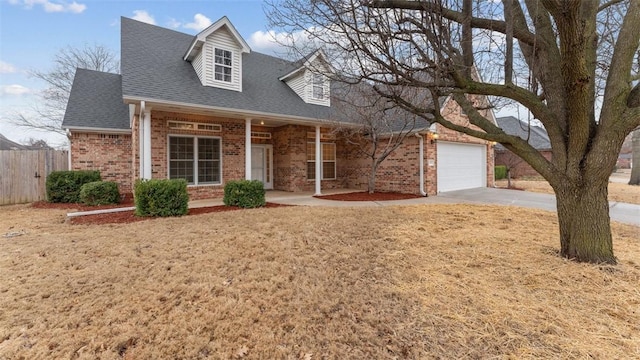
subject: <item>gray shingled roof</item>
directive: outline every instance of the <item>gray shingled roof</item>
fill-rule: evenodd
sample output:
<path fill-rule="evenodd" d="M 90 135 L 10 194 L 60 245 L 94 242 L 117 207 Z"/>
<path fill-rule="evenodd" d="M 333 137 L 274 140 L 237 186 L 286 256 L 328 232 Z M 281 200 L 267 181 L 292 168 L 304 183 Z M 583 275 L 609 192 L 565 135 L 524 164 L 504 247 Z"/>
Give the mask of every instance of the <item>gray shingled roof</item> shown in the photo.
<path fill-rule="evenodd" d="M 194 36 L 125 18 L 121 18 L 121 53 L 122 91 L 125 97 L 139 97 L 201 105 L 304 117 L 315 119 L 330 119 L 330 107 L 305 103 L 294 91 L 278 78 L 292 69 L 292 63 L 288 61 L 253 51 L 242 55 L 242 92 L 216 88 L 202 85 L 191 64 L 182 58 L 193 40 Z"/>
<path fill-rule="evenodd" d="M 550 150 L 551 146 L 549 138 L 545 129 L 541 127 L 532 125 L 530 126 L 526 123 L 512 116 L 508 116 L 506 117 L 501 117 L 496 119 L 499 127 L 503 129 L 508 134 L 518 136 L 523 139 L 528 139 L 528 143 L 538 150 Z M 495 147 L 499 150 L 504 150 L 505 148 L 499 144 Z"/>
<path fill-rule="evenodd" d="M 76 72 L 62 126 L 64 128 L 76 128 L 129 129 L 129 113 L 127 105 L 123 103 L 122 92 L 122 80 L 120 75 L 78 68 Z"/>
<path fill-rule="evenodd" d="M 28 149 L 29 147 L 18 143 L 11 140 L 0 134 L 0 150 L 21 150 Z"/>

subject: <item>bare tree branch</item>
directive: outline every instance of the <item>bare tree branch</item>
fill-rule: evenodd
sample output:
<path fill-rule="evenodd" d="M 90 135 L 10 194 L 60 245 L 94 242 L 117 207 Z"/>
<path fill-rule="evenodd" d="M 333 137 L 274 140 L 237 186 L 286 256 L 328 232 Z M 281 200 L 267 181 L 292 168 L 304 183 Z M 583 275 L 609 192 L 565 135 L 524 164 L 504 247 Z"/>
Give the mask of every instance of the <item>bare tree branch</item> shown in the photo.
<path fill-rule="evenodd" d="M 85 46 L 81 48 L 77 48 L 69 46 L 58 51 L 54 57 L 52 69 L 47 71 L 35 70 L 31 72 L 32 76 L 45 82 L 48 87 L 39 94 L 40 100 L 34 108 L 34 115 L 19 114 L 11 121 L 14 125 L 25 128 L 57 133 L 65 136 L 65 132 L 61 127 L 76 69 L 81 68 L 106 72 L 119 73 L 119 62 L 114 53 L 102 45 Z"/>

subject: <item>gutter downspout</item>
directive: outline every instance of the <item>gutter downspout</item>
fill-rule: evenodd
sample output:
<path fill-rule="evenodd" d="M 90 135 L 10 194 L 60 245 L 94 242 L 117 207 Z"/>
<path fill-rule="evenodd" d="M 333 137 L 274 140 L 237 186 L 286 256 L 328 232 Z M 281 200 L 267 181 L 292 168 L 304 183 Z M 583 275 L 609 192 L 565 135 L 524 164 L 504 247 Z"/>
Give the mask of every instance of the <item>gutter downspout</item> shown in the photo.
<path fill-rule="evenodd" d="M 68 129 L 67 128 L 65 132 L 69 142 L 69 146 L 68 153 L 67 158 L 68 156 L 67 162 L 68 160 L 68 170 L 71 171 L 72 169 L 72 158 L 71 154 L 72 144 L 72 135 L 70 130 Z"/>
<path fill-rule="evenodd" d="M 421 134 L 417 133 L 415 134 L 419 139 L 419 171 L 420 191 L 419 189 L 421 196 L 422 196 L 426 197 L 427 195 L 424 188 L 424 138 Z"/>

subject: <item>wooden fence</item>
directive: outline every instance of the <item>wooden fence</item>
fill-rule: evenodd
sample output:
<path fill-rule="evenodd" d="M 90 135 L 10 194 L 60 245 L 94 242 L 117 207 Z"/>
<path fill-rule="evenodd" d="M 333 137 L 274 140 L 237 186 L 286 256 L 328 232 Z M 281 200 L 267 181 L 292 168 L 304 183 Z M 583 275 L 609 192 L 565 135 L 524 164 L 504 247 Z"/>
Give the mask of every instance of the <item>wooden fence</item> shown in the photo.
<path fill-rule="evenodd" d="M 24 203 L 45 200 L 46 194 L 45 184 L 46 178 L 52 171 L 64 170 L 68 170 L 68 152 L 60 150 L 0 150 L 0 205 Z"/>

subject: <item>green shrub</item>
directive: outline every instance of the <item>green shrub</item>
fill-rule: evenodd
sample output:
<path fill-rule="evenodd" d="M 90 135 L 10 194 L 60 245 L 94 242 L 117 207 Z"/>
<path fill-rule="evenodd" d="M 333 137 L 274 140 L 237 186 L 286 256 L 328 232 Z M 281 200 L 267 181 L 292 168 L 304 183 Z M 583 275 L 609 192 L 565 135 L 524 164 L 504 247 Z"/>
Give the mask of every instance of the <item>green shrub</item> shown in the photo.
<path fill-rule="evenodd" d="M 136 206 L 135 214 L 138 216 L 158 216 L 162 217 L 173 216 L 179 216 L 187 214 L 188 210 L 188 203 L 189 199 L 187 189 L 187 182 L 183 179 L 152 179 L 150 180 L 137 180 L 135 184 L 134 194 L 135 208 Z"/>
<path fill-rule="evenodd" d="M 494 170 L 495 178 L 496 180 L 505 179 L 507 176 L 507 169 L 506 165 L 496 165 Z"/>
<path fill-rule="evenodd" d="M 224 188 L 224 196 L 223 201 L 226 206 L 237 206 L 243 208 L 252 208 L 264 206 L 266 204 L 264 187 L 262 182 L 255 180 L 238 180 L 234 181 L 229 181 Z"/>
<path fill-rule="evenodd" d="M 120 196 L 117 183 L 110 181 L 96 181 L 82 185 L 80 191 L 80 199 L 84 204 L 92 206 L 98 205 L 115 204 L 120 203 Z"/>
<path fill-rule="evenodd" d="M 101 177 L 99 171 L 87 170 L 83 170 L 79 171 L 56 171 L 52 172 L 47 176 L 46 185 L 47 201 L 54 203 L 76 203 L 80 202 L 80 189 L 84 184 L 96 181 L 100 181 Z"/>

